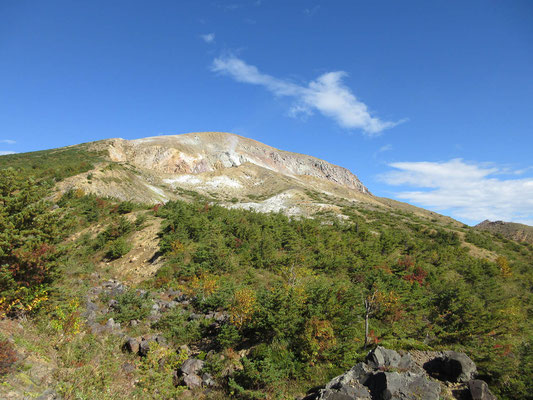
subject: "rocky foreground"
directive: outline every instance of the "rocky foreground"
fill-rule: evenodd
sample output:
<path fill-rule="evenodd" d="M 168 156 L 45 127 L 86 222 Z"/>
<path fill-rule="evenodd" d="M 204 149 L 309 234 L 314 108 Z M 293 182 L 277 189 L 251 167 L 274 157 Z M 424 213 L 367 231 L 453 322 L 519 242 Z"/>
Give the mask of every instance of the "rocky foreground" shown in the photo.
<path fill-rule="evenodd" d="M 380 346 L 369 352 L 364 362 L 359 363 L 345 373 L 332 379 L 325 387 L 307 396 L 302 400 L 434 400 L 445 399 L 476 400 L 493 400 L 497 399 L 490 391 L 486 382 L 476 379 L 477 373 L 476 365 L 466 354 L 453 351 L 395 351 Z M 211 375 L 203 370 L 205 362 L 196 356 L 198 352 L 191 351 L 186 345 L 179 349 L 186 359 L 178 370 L 173 372 L 174 384 L 187 387 L 190 397 L 217 387 L 217 384 Z M 123 350 L 145 358 L 153 345 L 167 347 L 166 342 L 162 336 L 157 334 L 129 337 L 122 334 L 120 325 L 109 319 L 105 325 L 94 323 L 96 311 L 88 311 L 88 324 L 94 332 L 106 331 L 120 335 L 125 338 Z M 166 309 L 186 306 L 190 301 L 183 293 L 172 291 L 163 295 L 174 300 L 158 300 L 154 302 L 150 319 L 154 321 L 159 319 Z M 115 295 L 124 292 L 125 286 L 117 281 L 108 281 L 96 289 L 96 294 L 103 292 Z M 202 318 L 211 320 L 214 325 L 223 323 L 228 317 L 226 313 L 211 313 L 206 315 L 192 314 L 190 318 Z M 116 301 L 110 299 L 108 311 L 113 309 Z M 96 307 L 89 299 L 87 309 L 92 310 Z M 229 378 L 234 371 L 229 369 L 226 374 Z M 212 350 L 207 356 L 215 356 Z"/>
<path fill-rule="evenodd" d="M 365 399 L 380 400 L 406 400 L 410 399 L 427 400 L 452 399 L 492 400 L 497 398 L 490 392 L 487 383 L 476 378 L 477 370 L 474 362 L 464 353 L 449 351 L 440 352 L 424 351 L 398 352 L 381 347 L 377 347 L 367 355 L 365 362 L 361 362 L 345 373 L 332 379 L 324 388 L 308 396 L 303 400 L 361 400 Z"/>

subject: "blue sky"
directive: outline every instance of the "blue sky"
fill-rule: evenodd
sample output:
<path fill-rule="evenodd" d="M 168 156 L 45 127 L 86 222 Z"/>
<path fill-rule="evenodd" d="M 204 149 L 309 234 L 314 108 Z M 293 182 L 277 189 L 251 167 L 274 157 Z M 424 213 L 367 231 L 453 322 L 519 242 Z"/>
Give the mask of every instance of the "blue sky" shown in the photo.
<path fill-rule="evenodd" d="M 314 155 L 352 170 L 374 194 L 398 199 L 446 214 L 473 225 L 486 218 L 533 223 L 533 1 L 497 1 L 276 1 L 272 0 L 228 1 L 46 1 L 4 0 L 0 4 L 0 152 L 26 152 L 113 137 L 132 138 L 199 131 L 227 131 L 241 134 L 281 149 Z"/>

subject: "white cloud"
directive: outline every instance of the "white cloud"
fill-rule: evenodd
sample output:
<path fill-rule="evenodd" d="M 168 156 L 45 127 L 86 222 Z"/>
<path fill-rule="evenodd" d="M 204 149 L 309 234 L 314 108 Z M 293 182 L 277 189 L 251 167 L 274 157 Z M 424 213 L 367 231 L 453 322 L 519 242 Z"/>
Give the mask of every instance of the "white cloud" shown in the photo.
<path fill-rule="evenodd" d="M 403 191 L 396 193 L 396 197 L 426 207 L 439 211 L 448 210 L 452 216 L 472 222 L 486 219 L 519 222 L 533 225 L 533 176 L 521 179 L 501 179 L 503 169 L 485 164 L 467 163 L 460 159 L 453 159 L 446 162 L 399 162 L 388 164 L 396 169 L 379 177 L 390 185 L 403 185 L 426 189 L 415 191 Z M 513 172 L 507 172 L 506 175 L 513 175 Z"/>
<path fill-rule="evenodd" d="M 342 80 L 347 74 L 341 71 L 324 73 L 306 86 L 300 85 L 262 73 L 255 67 L 234 56 L 216 58 L 213 62 L 211 69 L 215 72 L 230 76 L 237 81 L 262 86 L 277 96 L 287 96 L 295 98 L 296 102 L 288 112 L 293 116 L 300 114 L 311 115 L 313 110 L 317 110 L 324 115 L 331 118 L 341 126 L 350 129 L 361 129 L 369 135 L 375 135 L 402 122 L 391 122 L 383 121 L 371 115 L 366 105 L 357 99 L 350 89 L 343 84 Z"/>
<path fill-rule="evenodd" d="M 1 151 L 0 149 L 0 156 L 5 155 L 14 154 L 17 152 L 11 151 Z"/>
<path fill-rule="evenodd" d="M 4 140 L 0 140 L 0 143 L 11 144 L 15 144 L 16 142 L 15 140 L 7 139 L 2 139 Z"/>
<path fill-rule="evenodd" d="M 206 34 L 200 35 L 203 40 L 207 43 L 213 43 L 215 39 L 215 33 L 210 33 Z"/>

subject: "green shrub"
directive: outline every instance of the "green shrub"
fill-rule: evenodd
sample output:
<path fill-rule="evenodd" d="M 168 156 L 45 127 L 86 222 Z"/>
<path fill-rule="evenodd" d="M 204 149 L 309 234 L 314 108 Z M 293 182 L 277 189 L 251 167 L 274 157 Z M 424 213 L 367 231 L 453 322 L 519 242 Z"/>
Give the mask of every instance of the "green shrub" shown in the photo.
<path fill-rule="evenodd" d="M 129 290 L 115 297 L 118 303 L 111 314 L 115 321 L 121 323 L 133 320 L 142 320 L 148 316 L 151 310 L 152 302 L 147 293 L 143 295 L 133 290 Z"/>
<path fill-rule="evenodd" d="M 128 201 L 124 201 L 119 204 L 117 208 L 117 212 L 120 214 L 127 214 L 133 211 L 134 207 L 134 205 L 132 202 Z"/>
<path fill-rule="evenodd" d="M 131 250 L 132 246 L 124 237 L 120 237 L 115 240 L 111 241 L 108 246 L 108 250 L 105 256 L 111 260 L 117 259 L 125 255 Z"/>
<path fill-rule="evenodd" d="M 160 320 L 153 325 L 153 328 L 161 331 L 165 337 L 176 345 L 189 344 L 202 338 L 208 323 L 206 320 L 198 320 L 188 321 L 188 314 L 181 309 L 176 308 L 164 314 Z"/>
<path fill-rule="evenodd" d="M 238 344 L 241 339 L 239 332 L 235 326 L 231 324 L 224 324 L 221 329 L 217 337 L 217 341 L 219 345 L 222 349 L 231 348 Z"/>

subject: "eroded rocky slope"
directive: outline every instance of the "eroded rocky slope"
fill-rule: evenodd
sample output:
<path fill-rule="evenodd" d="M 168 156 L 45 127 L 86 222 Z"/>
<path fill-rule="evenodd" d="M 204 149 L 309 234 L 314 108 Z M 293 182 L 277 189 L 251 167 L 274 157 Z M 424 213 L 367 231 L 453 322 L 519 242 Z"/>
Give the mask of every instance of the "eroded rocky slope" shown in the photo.
<path fill-rule="evenodd" d="M 88 144 L 88 148 L 104 155 L 105 162 L 99 163 L 92 171 L 71 177 L 57 185 L 60 192 L 76 189 L 101 196 L 147 203 L 160 203 L 197 194 L 228 207 L 251 209 L 261 212 L 282 212 L 289 215 L 310 216 L 318 212 L 329 212 L 341 216 L 341 207 L 354 202 L 372 207 L 399 208 L 434 219 L 437 214 L 398 202 L 373 196 L 358 178 L 348 170 L 311 156 L 283 151 L 234 134 L 217 132 L 203 132 L 169 136 L 160 136 L 134 140 L 112 139 Z"/>

